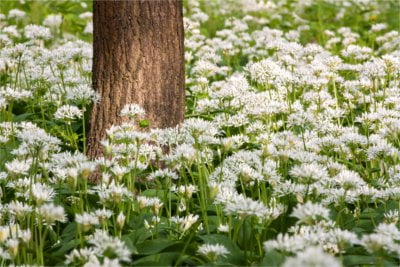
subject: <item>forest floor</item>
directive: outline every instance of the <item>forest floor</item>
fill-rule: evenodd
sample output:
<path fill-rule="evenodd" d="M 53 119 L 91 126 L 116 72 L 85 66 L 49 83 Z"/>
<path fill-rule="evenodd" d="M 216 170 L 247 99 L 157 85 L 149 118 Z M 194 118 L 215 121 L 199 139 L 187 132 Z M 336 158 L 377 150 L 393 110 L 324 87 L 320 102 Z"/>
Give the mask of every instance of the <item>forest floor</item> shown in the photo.
<path fill-rule="evenodd" d="M 91 87 L 92 41 L 92 2 L 68 1 L 1 1 L 0 12 L 0 265 L 6 265 L 149 266 L 248 265 L 271 266 L 344 266 L 357 265 L 398 266 L 400 262 L 400 17 L 400 1 L 268 0 L 242 0 L 184 1 L 187 114 L 181 127 L 144 132 L 137 129 L 134 122 L 146 118 L 145 112 L 133 102 L 120 115 L 130 115 L 133 121 L 112 127 L 103 142 L 105 157 L 90 161 L 85 155 L 85 136 L 92 103 L 101 99 Z M 101 174 L 101 184 L 91 184 L 87 179 L 97 167 Z M 162 154 L 165 146 L 171 147 L 169 154 Z M 165 165 L 161 170 L 157 161 L 163 161 Z"/>

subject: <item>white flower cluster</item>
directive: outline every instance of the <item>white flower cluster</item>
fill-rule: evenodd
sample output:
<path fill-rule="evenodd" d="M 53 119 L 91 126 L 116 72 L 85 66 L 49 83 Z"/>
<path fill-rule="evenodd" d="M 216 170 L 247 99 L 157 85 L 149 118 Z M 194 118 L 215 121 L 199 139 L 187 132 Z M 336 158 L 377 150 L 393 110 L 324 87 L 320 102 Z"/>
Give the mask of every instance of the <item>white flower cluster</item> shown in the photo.
<path fill-rule="evenodd" d="M 185 2 L 185 50 L 188 117 L 179 127 L 144 131 L 134 124 L 147 115 L 143 107 L 131 102 L 120 111 L 124 124 L 111 126 L 102 142 L 105 156 L 92 161 L 77 149 L 81 144 L 76 132 L 84 131 L 88 108 L 101 99 L 91 86 L 92 45 L 62 31 L 61 23 L 68 17 L 53 13 L 42 19 L 44 25 L 32 25 L 24 11 L 12 9 L 6 14 L 0 14 L 0 78 L 0 106 L 0 256 L 5 264 L 24 265 L 24 259 L 38 258 L 33 264 L 44 265 L 43 255 L 59 246 L 58 241 L 76 244 L 66 256 L 65 264 L 91 266 L 117 266 L 133 263 L 133 247 L 162 236 L 170 239 L 199 241 L 203 235 L 223 237 L 236 244 L 227 247 L 217 240 L 198 246 L 199 261 L 205 259 L 216 264 L 231 258 L 237 243 L 247 257 L 277 251 L 287 255 L 282 266 L 340 266 L 338 256 L 358 252 L 381 259 L 383 254 L 398 261 L 400 246 L 399 214 L 397 208 L 400 195 L 400 33 L 382 19 L 391 0 L 376 6 L 376 1 L 326 1 L 335 12 L 331 20 L 342 21 L 357 7 L 361 14 L 354 14 L 362 25 L 333 26 L 328 30 L 316 25 L 309 13 L 325 6 L 318 1 L 272 1 L 264 0 L 210 1 L 207 8 L 197 0 Z M 93 32 L 92 12 L 79 14 L 82 37 Z M 99 184 L 88 183 L 92 175 L 99 177 Z M 68 240 L 68 230 L 77 232 Z M 20 255 L 23 251 L 29 251 L 27 258 Z M 147 233 L 139 237 L 140 230 Z M 362 35 L 359 29 L 367 29 Z"/>

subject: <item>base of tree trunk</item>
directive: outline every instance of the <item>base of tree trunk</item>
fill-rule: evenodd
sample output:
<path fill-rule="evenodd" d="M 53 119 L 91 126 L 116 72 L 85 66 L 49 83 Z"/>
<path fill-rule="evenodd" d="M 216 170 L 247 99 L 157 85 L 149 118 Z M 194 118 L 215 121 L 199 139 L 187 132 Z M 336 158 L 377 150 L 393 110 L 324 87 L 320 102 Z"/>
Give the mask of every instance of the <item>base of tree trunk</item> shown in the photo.
<path fill-rule="evenodd" d="M 184 35 L 183 26 L 182 0 L 161 0 L 105 1 L 95 0 L 93 4 L 94 45 L 93 54 L 93 86 L 101 97 L 101 101 L 93 106 L 90 121 L 87 152 L 88 156 L 93 159 L 103 155 L 103 151 L 100 141 L 106 138 L 106 130 L 127 120 L 120 116 L 120 112 L 125 105 L 134 103 L 143 107 L 150 122 L 150 128 L 162 128 L 173 127 L 182 123 L 185 113 Z M 98 181 L 98 176 L 94 176 L 90 178 Z"/>

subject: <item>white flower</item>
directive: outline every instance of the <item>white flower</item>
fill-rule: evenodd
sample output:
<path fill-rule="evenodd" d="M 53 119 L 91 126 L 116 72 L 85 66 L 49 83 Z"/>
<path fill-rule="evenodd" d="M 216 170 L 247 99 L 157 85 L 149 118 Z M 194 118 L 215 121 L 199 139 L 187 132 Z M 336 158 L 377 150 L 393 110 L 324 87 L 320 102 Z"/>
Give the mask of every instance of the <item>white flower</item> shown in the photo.
<path fill-rule="evenodd" d="M 93 226 L 99 224 L 99 220 L 97 216 L 94 214 L 84 212 L 86 213 L 80 214 L 76 214 L 75 216 L 75 220 L 78 224 L 82 226 L 84 231 L 88 231 Z"/>
<path fill-rule="evenodd" d="M 37 25 L 31 25 L 33 24 L 25 26 L 24 30 L 25 36 L 29 39 L 40 39 L 47 40 L 51 38 L 51 34 L 49 28 Z"/>
<path fill-rule="evenodd" d="M 385 222 L 386 220 L 389 223 L 394 223 L 396 224 L 399 220 L 399 211 L 397 210 L 389 210 L 388 212 L 384 213 Z"/>
<path fill-rule="evenodd" d="M 76 118 L 80 119 L 83 113 L 78 107 L 69 105 L 64 105 L 60 107 L 59 107 L 55 113 L 54 114 L 54 118 L 58 120 L 66 120 L 68 123 Z"/>
<path fill-rule="evenodd" d="M 42 218 L 46 225 L 52 225 L 57 221 L 61 222 L 65 222 L 67 218 L 63 207 L 54 205 L 54 203 L 48 203 L 50 204 L 45 204 L 39 207 L 38 210 L 38 214 L 40 214 Z"/>
<path fill-rule="evenodd" d="M 62 22 L 62 16 L 58 14 L 56 16 L 55 14 L 51 14 L 46 17 L 47 18 L 43 21 L 43 25 L 47 26 L 51 28 L 56 28 L 60 26 Z"/>
<path fill-rule="evenodd" d="M 383 250 L 389 250 L 394 246 L 396 245 L 392 237 L 388 235 L 381 233 L 374 233 L 367 235 L 363 236 L 361 240 L 361 244 L 365 247 L 365 249 L 371 253 L 375 253 L 380 252 Z"/>
<path fill-rule="evenodd" d="M 0 226 L 0 242 L 3 242 L 8 239 L 8 238 L 10 234 L 10 228 L 5 226 Z"/>
<path fill-rule="evenodd" d="M 268 211 L 266 206 L 261 202 L 253 200 L 250 198 L 245 197 L 242 195 L 238 195 L 233 199 L 227 203 L 224 209 L 225 211 L 228 215 L 232 214 L 236 214 L 243 218 L 247 216 L 251 216 L 254 215 L 260 218 L 262 218 L 266 215 Z"/>
<path fill-rule="evenodd" d="M 125 197 L 131 197 L 132 193 L 122 184 L 119 185 L 115 184 L 114 180 L 107 186 L 109 187 L 100 186 L 96 186 L 94 190 L 99 196 L 101 202 L 104 203 L 110 202 L 111 203 L 118 203 L 124 200 Z"/>
<path fill-rule="evenodd" d="M 27 14 L 23 11 L 18 9 L 11 9 L 8 14 L 8 18 L 11 19 L 20 19 L 25 17 L 26 15 Z"/>
<path fill-rule="evenodd" d="M 107 255 L 115 255 L 114 257 L 118 260 L 126 262 L 130 262 L 130 257 L 131 253 L 123 241 L 116 237 L 108 236 L 107 232 L 97 229 L 93 235 L 88 238 L 88 243 L 93 245 L 95 249 L 96 255 L 102 255 L 107 256 L 103 254 L 107 252 Z"/>
<path fill-rule="evenodd" d="M 171 217 L 171 222 L 173 222 L 179 225 L 180 229 L 182 232 L 186 232 L 190 227 L 198 221 L 199 217 L 199 215 L 188 214 L 190 215 L 183 217 L 179 217 L 177 216 Z"/>
<path fill-rule="evenodd" d="M 32 211 L 33 209 L 31 208 L 33 207 L 28 204 L 16 200 L 12 200 L 7 206 L 7 208 L 11 214 L 15 215 L 18 218 L 23 219 L 25 215 L 26 215 Z"/>
<path fill-rule="evenodd" d="M 9 254 L 13 257 L 17 256 L 19 248 L 19 240 L 15 238 L 11 238 L 13 239 L 8 239 L 6 242 L 6 244 Z"/>
<path fill-rule="evenodd" d="M 121 116 L 127 116 L 131 118 L 134 118 L 138 116 L 142 116 L 145 115 L 145 110 L 140 106 L 136 104 L 128 104 L 124 106 L 120 113 Z"/>
<path fill-rule="evenodd" d="M 146 207 L 150 207 L 152 208 L 156 215 L 158 215 L 159 212 L 164 203 L 157 197 L 150 197 L 142 196 L 138 196 L 137 199 L 140 208 L 142 209 Z"/>
<path fill-rule="evenodd" d="M 229 225 L 227 224 L 220 224 L 218 227 L 218 231 L 223 232 L 229 232 Z"/>
<path fill-rule="evenodd" d="M 327 178 L 329 176 L 325 167 L 319 164 L 315 163 L 302 163 L 304 164 L 294 166 L 290 171 L 290 174 L 298 179 L 300 183 L 309 184 L 310 184 L 316 181 L 321 181 Z"/>
<path fill-rule="evenodd" d="M 198 253 L 203 255 L 207 257 L 212 261 L 215 261 L 219 256 L 226 257 L 227 254 L 229 254 L 229 252 L 224 245 L 218 244 L 204 244 L 198 247 Z"/>
<path fill-rule="evenodd" d="M 93 13 L 91 12 L 83 12 L 85 13 L 81 13 L 79 16 L 79 18 L 84 19 L 92 19 L 93 15 Z"/>
<path fill-rule="evenodd" d="M 325 220 L 329 220 L 329 210 L 322 205 L 318 203 L 306 202 L 308 203 L 302 204 L 298 204 L 294 209 L 291 215 L 293 217 L 299 218 L 299 222 L 307 224 L 314 224 L 319 221 L 323 219 Z"/>
<path fill-rule="evenodd" d="M 93 32 L 93 21 L 92 23 L 91 21 L 87 23 L 83 32 L 86 34 L 92 34 Z"/>
<path fill-rule="evenodd" d="M 38 183 L 36 183 L 32 185 L 32 191 L 31 189 L 32 196 L 36 203 L 39 205 L 45 202 L 51 201 L 54 195 L 55 194 L 53 189 L 49 186 L 46 184 Z"/>
<path fill-rule="evenodd" d="M 216 203 L 221 203 L 225 205 L 224 210 L 228 215 L 233 214 L 237 214 L 242 220 L 248 216 L 257 216 L 261 220 L 271 220 L 275 219 L 286 210 L 285 206 L 281 204 L 276 202 L 275 198 L 272 198 L 268 206 L 263 203 L 263 202 L 251 199 L 235 192 L 231 193 L 231 189 L 225 190 L 227 189 L 220 186 L 216 201 Z M 223 194 L 227 194 L 226 196 L 222 196 Z"/>
<path fill-rule="evenodd" d="M 117 180 L 119 180 L 126 174 L 130 172 L 130 168 L 124 166 L 116 165 L 111 168 L 111 172 L 116 176 Z"/>
<path fill-rule="evenodd" d="M 385 23 L 377 23 L 379 24 L 375 24 L 371 26 L 371 31 L 374 32 L 378 32 L 386 29 L 388 25 Z"/>
<path fill-rule="evenodd" d="M 91 103 L 97 103 L 100 99 L 100 97 L 96 91 L 90 86 L 85 83 L 86 84 L 78 84 L 77 86 L 71 87 L 67 89 L 67 99 L 72 101 L 73 102 L 78 105 L 80 104 L 84 106 L 85 106 Z"/>
<path fill-rule="evenodd" d="M 109 259 L 108 257 L 104 257 L 103 262 L 103 263 L 100 262 L 97 257 L 90 257 L 88 262 L 83 265 L 83 267 L 121 267 L 121 265 L 118 260 L 119 259 Z"/>
<path fill-rule="evenodd" d="M 296 257 L 290 257 L 284 262 L 283 267 L 297 267 L 302 266 L 306 267 L 307 266 L 312 267 L 310 266 L 317 267 L 342 267 L 339 261 L 331 255 L 326 253 L 319 247 L 310 247 L 301 252 L 297 253 Z"/>
<path fill-rule="evenodd" d="M 386 235 L 390 237 L 395 240 L 400 241 L 400 231 L 395 224 L 391 223 L 387 224 L 388 223 L 380 223 L 374 230 L 375 233 Z"/>
<path fill-rule="evenodd" d="M 100 224 L 104 224 L 108 222 L 107 221 L 113 214 L 114 213 L 110 210 L 108 210 L 104 208 L 103 209 L 99 209 L 94 212 L 94 213 L 97 217 L 100 223 Z"/>
<path fill-rule="evenodd" d="M 168 169 L 160 169 L 153 172 L 149 175 L 147 179 L 150 181 L 157 179 L 165 178 L 169 178 L 173 180 L 177 180 L 179 178 L 178 175 L 174 172 Z"/>
<path fill-rule="evenodd" d="M 122 211 L 121 211 L 117 217 L 117 222 L 119 227 L 122 229 L 125 223 L 125 218 L 126 218 Z"/>
<path fill-rule="evenodd" d="M 185 161 L 190 162 L 194 160 L 196 155 L 196 149 L 192 146 L 194 145 L 186 144 L 181 144 L 174 149 L 173 154 L 171 157 L 172 160 L 177 160 L 177 161 L 181 160 Z"/>
<path fill-rule="evenodd" d="M 366 185 L 365 181 L 361 178 L 359 174 L 353 171 L 343 170 L 340 173 L 333 177 L 333 181 L 339 185 L 344 189 L 346 190 L 350 190 L 360 188 L 366 186 Z"/>
<path fill-rule="evenodd" d="M 84 248 L 80 249 L 74 249 L 72 252 L 67 255 L 66 256 L 65 264 L 72 264 L 74 265 L 80 263 L 89 261 L 89 259 L 93 257 L 90 257 L 96 255 L 96 250 L 95 252 L 94 248 Z"/>
<path fill-rule="evenodd" d="M 181 185 L 178 187 L 177 187 L 174 185 L 172 186 L 170 190 L 173 192 L 175 192 L 184 196 L 188 199 L 192 198 L 193 193 L 195 193 L 198 191 L 198 187 L 194 185 L 190 184 L 188 185 Z"/>
<path fill-rule="evenodd" d="M 32 237 L 32 233 L 31 233 L 30 229 L 25 229 L 27 230 L 20 230 L 18 233 L 19 238 L 26 244 L 30 242 Z"/>
<path fill-rule="evenodd" d="M 31 160 L 25 161 L 21 161 L 17 159 L 12 160 L 14 161 L 8 162 L 5 165 L 5 166 L 8 172 L 13 175 L 27 175 L 32 163 Z"/>

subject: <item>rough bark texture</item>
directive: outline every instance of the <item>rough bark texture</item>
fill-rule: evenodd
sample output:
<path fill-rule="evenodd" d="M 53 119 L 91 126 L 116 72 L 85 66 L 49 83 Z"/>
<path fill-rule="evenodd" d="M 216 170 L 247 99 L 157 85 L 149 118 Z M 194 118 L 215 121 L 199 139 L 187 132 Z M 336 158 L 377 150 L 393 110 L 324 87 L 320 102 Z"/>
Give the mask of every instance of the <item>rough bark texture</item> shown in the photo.
<path fill-rule="evenodd" d="M 94 19 L 93 84 L 95 89 L 101 96 L 101 102 L 94 105 L 91 115 L 88 139 L 88 156 L 94 158 L 102 155 L 102 148 L 99 142 L 106 137 L 106 131 L 110 126 L 122 123 L 124 119 L 118 115 L 125 104 L 136 103 L 140 105 L 145 109 L 152 128 L 162 128 L 171 127 L 181 123 L 184 117 L 185 109 L 184 65 L 183 26 L 182 4 L 181 0 L 157 0 L 103 1 L 95 0 L 93 6 Z"/>

